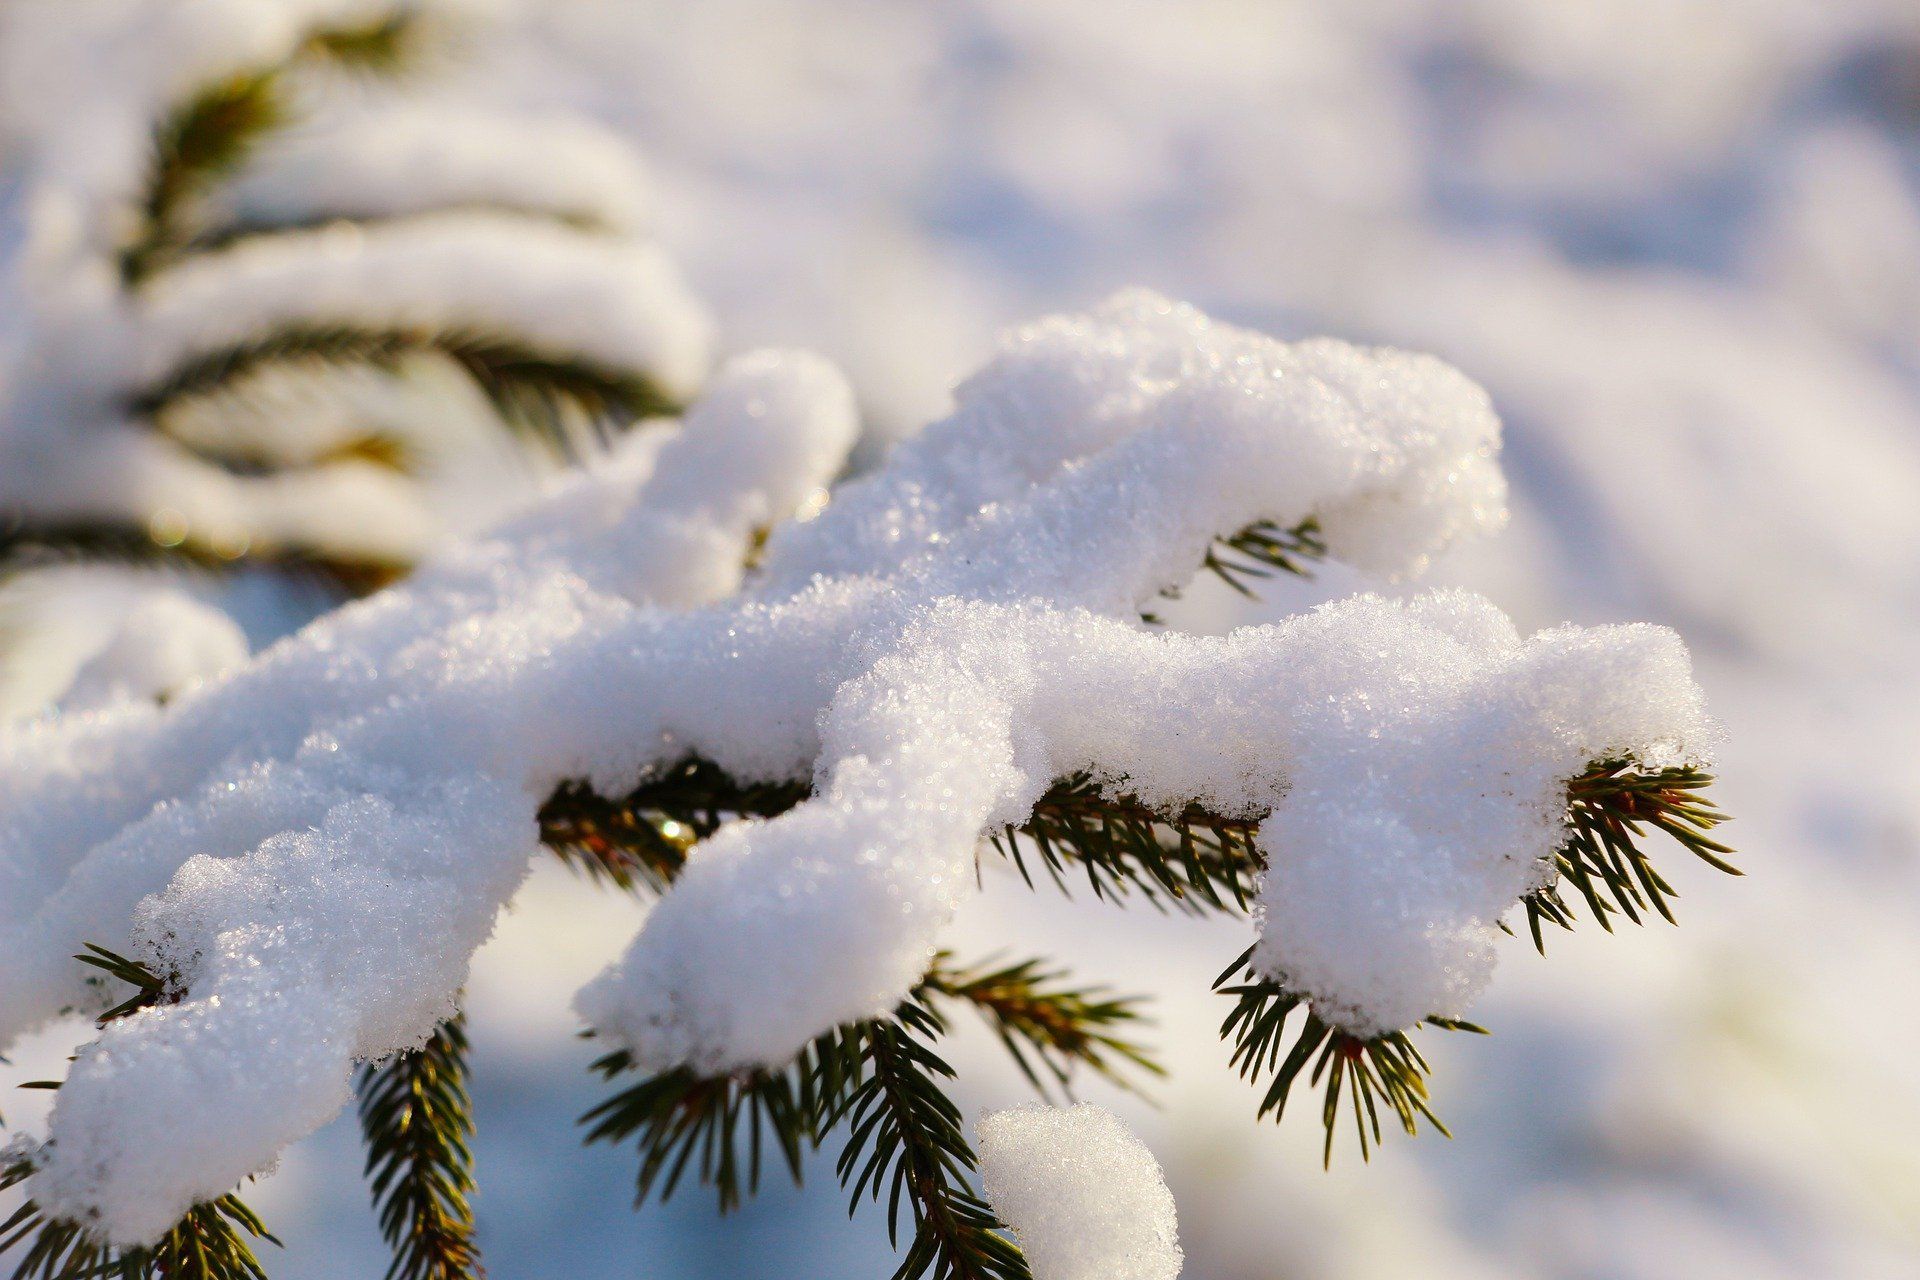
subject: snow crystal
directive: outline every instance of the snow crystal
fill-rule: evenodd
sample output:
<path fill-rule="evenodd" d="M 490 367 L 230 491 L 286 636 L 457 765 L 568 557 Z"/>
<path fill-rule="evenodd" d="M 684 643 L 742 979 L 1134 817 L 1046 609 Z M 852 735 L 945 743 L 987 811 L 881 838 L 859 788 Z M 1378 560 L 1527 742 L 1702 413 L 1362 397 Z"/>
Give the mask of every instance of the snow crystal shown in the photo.
<path fill-rule="evenodd" d="M 1184 1259 L 1177 1241 L 1175 1203 L 1151 1152 L 1113 1113 L 1092 1104 L 1083 1103 L 1067 1108 L 1033 1105 L 986 1114 L 975 1126 L 985 1193 L 997 1216 L 1013 1229 L 1036 1280 L 1174 1280 Z"/>
<path fill-rule="evenodd" d="M 579 778 L 612 795 L 693 754 L 744 780 L 814 779 L 813 798 L 777 819 L 731 823 L 699 847 L 622 958 L 580 992 L 578 1010 L 647 1068 L 776 1065 L 826 1028 L 890 1009 L 920 976 L 953 909 L 973 893 L 980 836 L 1024 817 L 1054 779 L 1080 771 L 1169 809 L 1192 801 L 1264 821 L 1263 965 L 1355 1030 L 1456 1010 L 1486 981 L 1485 942 L 1555 848 L 1565 782 L 1596 755 L 1699 759 L 1709 731 L 1677 640 L 1654 628 L 1561 629 L 1523 641 L 1491 604 L 1455 593 L 1404 603 L 1368 598 L 1212 639 L 1149 630 L 1137 609 L 1194 573 L 1212 539 L 1257 521 L 1321 520 L 1336 551 L 1380 569 L 1412 571 L 1453 536 L 1500 522 L 1497 425 L 1479 389 L 1435 360 L 1326 342 L 1280 344 L 1144 293 L 1017 331 L 960 394 L 955 412 L 810 519 L 782 526 L 743 585 L 745 552 L 764 528 L 815 507 L 854 437 L 850 392 L 829 367 L 808 357 L 760 354 L 729 366 L 678 431 L 638 437 L 486 535 L 443 552 L 409 582 L 338 612 L 161 710 L 134 705 L 0 733 L 1 1044 L 69 1006 L 95 1000 L 68 957 L 82 940 L 129 950 L 183 979 L 182 1004 L 110 1025 L 59 1094 L 37 1195 L 122 1240 L 148 1239 L 192 1200 L 220 1193 L 340 1106 L 351 1062 L 416 1044 L 448 1010 L 468 961 L 536 852 L 536 811 L 559 782 Z"/>

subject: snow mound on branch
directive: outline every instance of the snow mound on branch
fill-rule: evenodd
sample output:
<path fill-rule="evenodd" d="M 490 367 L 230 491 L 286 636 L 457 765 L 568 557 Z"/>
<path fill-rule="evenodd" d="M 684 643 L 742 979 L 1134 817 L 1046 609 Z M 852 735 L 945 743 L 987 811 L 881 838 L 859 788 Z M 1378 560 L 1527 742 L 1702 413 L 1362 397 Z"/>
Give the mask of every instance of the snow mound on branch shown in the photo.
<path fill-rule="evenodd" d="M 242 225 L 298 222 L 321 209 L 343 219 L 403 215 L 453 207 L 480 207 L 540 212 L 635 236 L 647 230 L 653 191 L 635 154 L 620 136 L 589 121 L 559 113 L 489 111 L 484 105 L 453 98 L 418 100 L 396 97 L 332 107 L 304 126 L 274 140 L 214 200 L 216 209 Z"/>
<path fill-rule="evenodd" d="M 1139 606 L 1192 577 L 1214 539 L 1256 522 L 1320 519 L 1342 552 L 1377 567 L 1412 570 L 1453 536 L 1500 522 L 1496 419 L 1472 382 L 1429 358 L 1327 342 L 1280 344 L 1142 292 L 1017 332 L 959 396 L 956 411 L 818 514 L 775 532 L 760 576 L 743 580 L 747 550 L 761 529 L 814 508 L 854 436 L 850 392 L 814 358 L 764 354 L 730 365 L 678 432 L 638 438 L 486 536 L 447 551 L 407 583 L 330 616 L 164 709 L 122 707 L 0 734 L 0 1044 L 69 1006 L 97 1004 L 69 957 L 86 940 L 129 951 L 183 980 L 183 1003 L 109 1026 L 60 1091 L 36 1196 L 126 1242 L 152 1238 L 192 1201 L 221 1193 L 340 1106 L 352 1062 L 415 1045 L 450 1008 L 468 961 L 536 853 L 538 808 L 567 779 L 620 795 L 657 769 L 700 755 L 741 781 L 814 778 L 814 797 L 775 820 L 732 823 L 698 848 L 624 956 L 579 995 L 582 1015 L 646 1067 L 714 1071 L 780 1063 L 825 1029 L 890 1009 L 918 980 L 954 907 L 973 893 L 980 836 L 1024 817 L 1054 779 L 1081 771 L 1169 809 L 1193 801 L 1267 822 L 1266 964 L 1356 1026 L 1390 1026 L 1464 1003 L 1485 980 L 1484 942 L 1554 848 L 1565 783 L 1596 753 L 1698 759 L 1708 731 L 1678 643 L 1655 629 L 1557 630 L 1523 643 L 1493 606 L 1458 594 L 1407 604 L 1367 598 L 1219 639 L 1157 633 L 1140 623 Z M 1292 912 L 1345 926 L 1290 935 Z"/>
<path fill-rule="evenodd" d="M 1111 1111 L 1083 1102 L 1068 1108 L 1032 1105 L 985 1114 L 975 1127 L 985 1193 L 997 1216 L 1014 1230 L 1035 1280 L 1175 1280 L 1184 1259 L 1177 1240 L 1175 1203 L 1152 1153 Z"/>

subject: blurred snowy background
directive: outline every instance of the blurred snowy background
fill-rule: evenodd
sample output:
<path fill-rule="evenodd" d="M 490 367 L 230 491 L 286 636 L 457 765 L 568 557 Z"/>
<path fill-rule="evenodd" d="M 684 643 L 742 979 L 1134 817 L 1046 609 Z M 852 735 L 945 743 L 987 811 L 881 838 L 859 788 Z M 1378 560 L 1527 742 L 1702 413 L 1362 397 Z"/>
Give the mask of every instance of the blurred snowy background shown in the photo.
<path fill-rule="evenodd" d="M 1397 1277 L 1920 1277 L 1920 938 L 1920 356 L 1920 9 L 1909 0 L 941 0 L 530 0 L 511 9 L 470 74 L 475 90 L 508 103 L 581 107 L 629 135 L 655 172 L 662 238 L 718 313 L 723 346 L 811 345 L 843 361 L 864 399 L 874 451 L 934 415 L 1001 325 L 1140 282 L 1285 336 L 1327 333 L 1436 351 L 1488 386 L 1505 420 L 1516 520 L 1504 539 L 1460 549 L 1437 578 L 1486 591 L 1524 625 L 1645 619 L 1680 627 L 1729 734 L 1719 786 L 1749 878 L 1731 882 L 1674 861 L 1683 925 L 1550 938 L 1546 960 L 1516 941 L 1477 1016 L 1495 1036 L 1438 1045 L 1438 1108 L 1458 1137 L 1392 1141 L 1369 1167 L 1347 1157 L 1322 1174 L 1313 1124 L 1255 1125 L 1255 1096 L 1226 1071 L 1208 979 L 1244 945 L 1244 927 L 1154 917 L 992 884 L 954 934 L 962 954 L 1047 949 L 1088 979 L 1160 997 L 1156 1041 L 1174 1070 L 1153 1109 L 1090 1091 L 1125 1114 L 1162 1160 L 1178 1200 L 1190 1280 Z M 631 935 L 636 907 L 543 871 L 480 959 L 473 986 L 481 1237 L 494 1276 L 804 1279 L 887 1275 L 891 1256 L 874 1214 L 849 1224 L 826 1158 L 800 1194 L 778 1185 L 724 1224 L 694 1191 L 631 1215 L 629 1153 L 578 1147 L 572 1120 L 596 1099 L 567 999 Z M 349 1119 L 297 1149 L 256 1201 L 291 1247 L 271 1268 L 281 1280 L 377 1275 L 383 1268 Z M 1356 590 L 1357 579 L 1332 572 L 1249 609 L 1210 589 L 1189 595 L 1182 622 L 1213 630 Z M 1021 1097 L 1020 1081 L 982 1038 L 961 1052 L 971 1111 Z M 8 1078 L 38 1075 L 74 1041 L 71 1029 L 42 1036 Z"/>

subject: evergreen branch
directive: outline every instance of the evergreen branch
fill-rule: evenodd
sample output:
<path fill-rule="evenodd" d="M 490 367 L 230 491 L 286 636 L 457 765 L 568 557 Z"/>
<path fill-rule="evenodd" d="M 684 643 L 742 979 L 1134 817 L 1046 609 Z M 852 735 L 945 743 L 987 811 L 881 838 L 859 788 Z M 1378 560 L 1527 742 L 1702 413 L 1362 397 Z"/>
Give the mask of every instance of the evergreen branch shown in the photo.
<path fill-rule="evenodd" d="M 1316 564 L 1326 558 L 1328 550 L 1316 518 L 1309 517 L 1291 528 L 1283 528 L 1269 521 L 1255 522 L 1231 536 L 1217 539 L 1203 560 L 1203 569 L 1217 576 L 1239 594 L 1251 598 L 1256 594 L 1251 582 L 1272 578 L 1281 572 L 1311 579 Z"/>
<path fill-rule="evenodd" d="M 531 203 L 500 200 L 467 200 L 436 204 L 429 209 L 395 212 L 335 208 L 297 213 L 234 217 L 198 231 L 180 247 L 184 256 L 226 251 L 242 244 L 289 234 L 316 232 L 345 222 L 361 230 L 458 213 L 521 219 L 559 225 L 589 236 L 611 236 L 616 230 L 597 214 L 583 210 L 565 210 Z"/>
<path fill-rule="evenodd" d="M 581 783 L 565 783 L 548 800 L 538 815 L 542 842 L 566 864 L 593 881 L 633 892 L 644 889 L 661 894 L 678 874 L 694 841 L 692 829 L 672 818 L 639 810 L 625 802 L 603 798 Z"/>
<path fill-rule="evenodd" d="M 1364 1161 L 1383 1140 L 1381 1110 L 1390 1109 L 1408 1135 L 1417 1135 L 1417 1120 L 1422 1117 L 1442 1135 L 1452 1136 L 1430 1107 L 1426 1078 L 1431 1068 L 1404 1030 L 1371 1037 L 1356 1036 L 1323 1022 L 1304 998 L 1251 968 L 1251 946 L 1216 979 L 1215 990 L 1236 1000 L 1221 1028 L 1221 1037 L 1235 1042 L 1230 1062 L 1243 1079 L 1256 1083 L 1263 1074 L 1273 1075 L 1257 1114 L 1263 1120 L 1271 1111 L 1277 1123 L 1301 1075 L 1306 1072 L 1308 1088 L 1324 1088 L 1320 1115 L 1325 1132 L 1323 1163 L 1329 1166 L 1344 1092 Z M 1439 1028 L 1486 1034 L 1481 1027 L 1462 1021 L 1429 1017 L 1425 1022 Z M 1289 1034 L 1288 1021 L 1297 1009 L 1305 1013 L 1294 1034 Z"/>
<path fill-rule="evenodd" d="M 113 562 L 132 566 L 171 567 L 212 572 L 232 571 L 240 561 L 230 547 L 214 545 L 193 527 L 177 530 L 125 520 L 70 521 L 29 523 L 0 516 L 0 580 L 16 573 L 73 562 Z M 286 571 L 310 575 L 349 595 L 363 595 L 395 581 L 405 570 L 405 566 L 384 560 L 341 557 L 316 548 L 249 545 L 243 555 L 248 563 L 268 563 Z"/>
<path fill-rule="evenodd" d="M 947 1029 L 939 1014 L 916 992 L 889 1017 L 859 1024 L 866 1069 L 833 1122 L 846 1119 L 850 1136 L 835 1166 L 844 1188 L 851 1187 L 850 1212 L 856 1212 L 863 1197 L 878 1203 L 884 1190 L 887 1197 L 889 1238 L 898 1244 L 902 1204 L 908 1208 L 915 1237 L 892 1280 L 1031 1280 L 1023 1255 L 968 1180 L 978 1163 L 962 1132 L 961 1114 L 943 1088 L 954 1072 L 931 1045 Z"/>
<path fill-rule="evenodd" d="M 85 952 L 72 958 L 133 988 L 133 994 L 96 1017 L 96 1025 L 102 1026 L 150 1008 L 179 1003 L 185 994 L 176 974 L 163 977 L 141 962 L 125 957 L 92 943 L 84 943 Z M 103 980 L 89 976 L 89 985 L 97 985 Z"/>
<path fill-rule="evenodd" d="M 688 849 L 733 816 L 772 817 L 793 808 L 810 794 L 810 785 L 797 782 L 739 783 L 704 758 L 690 757 L 656 772 L 627 796 L 609 800 L 581 782 L 565 783 L 556 790 L 539 812 L 541 840 L 569 865 L 591 878 L 625 889 L 663 891 L 683 866 Z"/>
<path fill-rule="evenodd" d="M 1261 862 L 1254 840 L 1258 819 L 1222 817 L 1193 804 L 1169 816 L 1128 795 L 1107 796 L 1090 776 L 1083 773 L 1058 781 L 1035 806 L 1026 822 L 994 834 L 992 843 L 1032 885 L 1027 853 L 1035 854 L 1061 891 L 1068 892 L 1067 873 L 1077 864 L 1095 897 L 1119 901 L 1136 891 L 1160 910 L 1172 905 L 1192 915 L 1218 911 L 1245 913 L 1250 903 Z"/>
<path fill-rule="evenodd" d="M 130 408 L 138 415 L 155 417 L 189 397 L 211 394 L 233 380 L 277 364 L 365 364 L 392 370 L 407 353 L 438 352 L 456 362 L 474 381 L 508 426 L 568 457 L 579 445 L 569 427 L 569 411 L 602 428 L 622 427 L 639 418 L 677 413 L 681 406 L 644 373 L 610 367 L 579 357 L 542 351 L 515 338 L 472 329 L 298 324 L 189 360 L 161 382 L 133 396 Z"/>
<path fill-rule="evenodd" d="M 0 1255 L 24 1246 L 12 1274 L 14 1280 L 266 1280 L 266 1274 L 248 1242 L 249 1238 L 279 1245 L 257 1216 L 232 1193 L 193 1207 L 159 1242 L 149 1247 L 122 1249 L 104 1243 L 78 1224 L 46 1215 L 32 1199 L 23 1203 L 0 1227 Z M 34 1173 L 33 1161 L 22 1159 L 0 1172 L 0 1191 L 21 1184 Z"/>
<path fill-rule="evenodd" d="M 766 1146 L 774 1145 L 796 1184 L 802 1182 L 802 1154 L 818 1146 L 832 1116 L 861 1069 L 861 1038 L 857 1028 L 837 1029 L 816 1038 L 785 1068 L 704 1078 L 685 1068 L 652 1075 L 608 1098 L 581 1117 L 580 1123 L 590 1126 L 585 1142 L 636 1142 L 641 1159 L 636 1179 L 636 1208 L 657 1190 L 663 1202 L 671 1197 L 684 1174 L 693 1168 L 700 1182 L 716 1189 L 721 1212 L 730 1212 L 758 1189 Z M 608 1081 L 632 1069 L 632 1055 L 619 1050 L 598 1060 L 592 1067 Z"/>
<path fill-rule="evenodd" d="M 1048 970 L 1038 958 L 993 968 L 991 960 L 971 971 L 949 967 L 949 955 L 941 952 L 921 984 L 921 992 L 971 1005 L 986 1020 L 1028 1081 L 1043 1098 L 1057 1087 L 1063 1099 L 1070 1099 L 1073 1071 L 1082 1066 L 1125 1090 L 1139 1092 L 1139 1083 L 1126 1073 L 1133 1068 L 1160 1077 L 1166 1072 L 1141 1046 L 1114 1033 L 1115 1029 L 1141 1021 L 1141 998 L 1108 996 L 1102 988 L 1075 988 L 1053 985 L 1066 976 L 1063 970 Z"/>
<path fill-rule="evenodd" d="M 1109 797 L 1087 774 L 1078 774 L 1057 782 L 1035 806 L 1027 822 L 995 834 L 991 840 L 1031 885 L 1034 854 L 1063 891 L 1068 891 L 1068 872 L 1078 866 L 1096 897 L 1119 900 L 1136 891 L 1163 910 L 1168 903 L 1194 914 L 1216 911 L 1244 912 L 1250 903 L 1260 862 L 1253 840 L 1258 820 L 1217 815 L 1195 805 L 1169 816 L 1130 796 Z M 599 796 L 583 783 L 566 783 L 549 798 L 540 815 L 543 841 L 578 870 L 622 887 L 662 888 L 678 870 L 690 845 L 710 835 L 730 816 L 775 817 L 795 807 L 812 793 L 806 782 L 740 783 L 703 757 L 690 757 L 655 774 L 618 800 Z"/>
<path fill-rule="evenodd" d="M 100 1240 L 81 1224 L 49 1216 L 29 1198 L 0 1227 L 0 1256 L 25 1245 L 12 1280 L 265 1280 L 265 1274 L 247 1238 L 279 1245 L 255 1213 L 231 1192 L 212 1201 L 193 1206 L 155 1245 L 124 1250 Z M 142 963 L 89 943 L 84 954 L 74 957 L 105 976 L 133 987 L 134 994 L 97 1017 L 100 1026 L 162 1004 L 177 1003 L 184 995 L 175 976 L 161 976 Z M 36 1171 L 34 1158 L 23 1155 L 0 1170 L 0 1191 L 22 1184 Z"/>
<path fill-rule="evenodd" d="M 190 202 L 238 168 L 267 134 L 287 121 L 289 111 L 279 73 L 271 68 L 244 71 L 204 87 L 157 125 L 141 207 L 141 231 L 121 254 L 122 278 L 130 285 L 140 283 L 160 268 L 181 236 L 179 225 Z"/>
<path fill-rule="evenodd" d="M 322 62 L 370 74 L 390 74 L 402 68 L 414 49 L 422 22 L 411 8 L 365 22 L 313 31 L 289 60 L 279 66 L 251 68 L 201 88 L 156 125 L 140 208 L 140 229 L 121 252 L 121 276 L 128 285 L 137 285 L 174 260 L 186 248 L 188 211 L 196 200 L 246 162 L 267 135 L 288 123 L 294 114 L 286 74 L 304 62 Z"/>
<path fill-rule="evenodd" d="M 466 1080 L 468 1047 L 463 1016 L 458 1015 L 437 1027 L 423 1047 L 362 1068 L 359 1083 L 359 1117 L 367 1154 L 365 1170 L 384 1238 L 394 1253 L 386 1280 L 476 1280 L 486 1274 L 480 1264 L 469 1200 L 474 1188 L 470 1142 L 474 1129 Z"/>
<path fill-rule="evenodd" d="M 1562 890 L 1570 883 L 1603 929 L 1612 930 L 1611 916 L 1617 913 L 1638 925 L 1649 910 L 1672 924 L 1676 920 L 1669 901 L 1679 895 L 1639 846 L 1649 828 L 1665 833 L 1707 864 L 1730 875 L 1743 874 L 1726 860 L 1734 851 L 1708 834 L 1729 818 L 1703 798 L 1713 777 L 1689 766 L 1647 770 L 1627 758 L 1596 762 L 1568 785 L 1567 840 L 1554 856 L 1555 882 L 1527 896 L 1524 903 L 1535 947 L 1544 953 L 1543 923 L 1571 930 L 1577 914 Z"/>
<path fill-rule="evenodd" d="M 309 35 L 295 58 L 324 60 L 341 69 L 379 76 L 392 76 L 406 70 L 418 55 L 428 24 L 416 7 L 408 5 L 386 15 L 372 18 L 362 23 L 323 28 Z"/>

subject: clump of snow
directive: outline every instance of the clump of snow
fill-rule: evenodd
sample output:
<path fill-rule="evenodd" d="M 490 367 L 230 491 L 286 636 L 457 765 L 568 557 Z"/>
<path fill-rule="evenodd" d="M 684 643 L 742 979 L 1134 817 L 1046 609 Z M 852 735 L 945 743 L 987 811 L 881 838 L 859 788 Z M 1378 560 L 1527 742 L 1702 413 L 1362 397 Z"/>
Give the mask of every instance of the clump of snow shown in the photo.
<path fill-rule="evenodd" d="M 142 300 L 135 369 L 141 383 L 156 381 L 183 362 L 291 324 L 417 328 L 521 335 L 535 349 L 648 372 L 672 395 L 688 395 L 706 370 L 712 339 L 711 324 L 664 252 L 652 244 L 587 237 L 565 225 L 459 210 L 363 227 L 349 223 L 243 242 L 228 250 L 196 257 L 158 278 Z"/>
<path fill-rule="evenodd" d="M 983 1115 L 975 1129 L 985 1193 L 997 1216 L 1013 1229 L 1036 1280 L 1171 1280 L 1179 1274 L 1184 1256 L 1177 1240 L 1175 1203 L 1151 1151 L 1110 1111 L 1087 1102 L 1064 1108 L 1034 1104 Z"/>
<path fill-rule="evenodd" d="M 181 591 L 158 586 L 128 610 L 99 651 L 81 665 L 61 703 L 63 710 L 89 710 L 122 699 L 162 699 L 178 694 L 194 682 L 240 665 L 249 655 L 248 639 L 236 622 L 224 612 Z"/>
<path fill-rule="evenodd" d="M 445 95 L 440 98 L 386 98 L 333 106 L 289 134 L 274 138 L 226 189 L 215 195 L 208 221 L 271 225 L 311 218 L 317 209 L 343 219 L 403 215 L 453 207 L 486 207 L 543 213 L 630 235 L 645 232 L 652 202 L 650 184 L 633 151 L 617 134 L 577 116 L 552 112 L 502 112 Z"/>
<path fill-rule="evenodd" d="M 560 781 L 582 778 L 611 795 L 694 753 L 743 780 L 814 778 L 813 798 L 778 819 L 730 824 L 698 848 L 625 955 L 579 994 L 582 1016 L 648 1067 L 712 1071 L 780 1063 L 822 1030 L 891 1008 L 919 978 L 953 909 L 972 894 L 981 835 L 1024 818 L 1055 778 L 1082 770 L 1170 810 L 1191 801 L 1256 818 L 1271 862 L 1261 962 L 1354 1029 L 1393 1026 L 1460 1007 L 1486 981 L 1485 941 L 1557 845 L 1564 784 L 1596 754 L 1699 759 L 1709 732 L 1677 641 L 1653 628 L 1560 629 L 1523 642 L 1491 604 L 1454 593 L 1406 604 L 1365 597 L 1280 624 L 1208 639 L 1147 629 L 1138 607 L 1194 574 L 1212 539 L 1260 520 L 1322 519 L 1337 550 L 1379 568 L 1414 569 L 1453 535 L 1498 524 L 1497 424 L 1478 388 L 1436 360 L 1321 341 L 1288 346 L 1138 292 L 1016 332 L 959 397 L 956 412 L 811 519 L 774 533 L 763 570 L 741 582 L 747 548 L 767 525 L 814 508 L 855 434 L 846 385 L 817 359 L 765 354 L 731 364 L 678 431 L 635 440 L 484 537 L 447 550 L 407 583 L 330 616 L 162 710 L 131 705 L 0 734 L 1 1041 L 91 998 L 68 957 L 82 940 L 127 949 L 184 979 L 183 1003 L 109 1026 L 59 1094 L 38 1195 L 122 1241 L 149 1239 L 192 1201 L 222 1192 L 341 1105 L 351 1062 L 416 1044 L 448 1010 L 472 954 L 536 853 L 536 811 Z"/>

